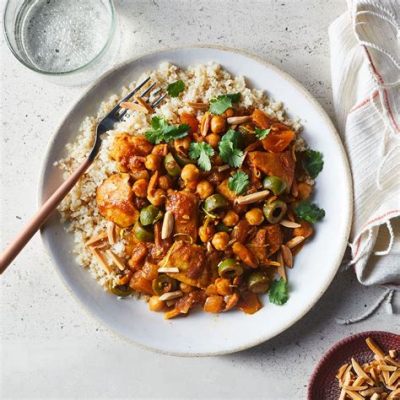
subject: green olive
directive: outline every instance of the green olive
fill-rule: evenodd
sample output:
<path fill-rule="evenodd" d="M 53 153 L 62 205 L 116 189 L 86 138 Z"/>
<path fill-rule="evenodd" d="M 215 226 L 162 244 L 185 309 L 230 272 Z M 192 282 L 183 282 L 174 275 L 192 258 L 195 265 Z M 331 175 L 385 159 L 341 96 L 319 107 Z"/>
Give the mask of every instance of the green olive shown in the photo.
<path fill-rule="evenodd" d="M 259 271 L 255 271 L 250 274 L 248 278 L 247 283 L 248 289 L 252 292 L 256 294 L 266 293 L 269 289 L 270 281 L 267 275 L 263 272 Z"/>
<path fill-rule="evenodd" d="M 175 290 L 177 286 L 177 281 L 174 279 L 168 276 L 169 275 L 162 274 L 152 281 L 152 288 L 155 293 L 155 294 L 160 295 Z"/>
<path fill-rule="evenodd" d="M 156 207 L 152 205 L 149 205 L 149 206 L 142 208 L 140 212 L 140 223 L 144 226 L 152 225 L 158 221 L 162 218 L 162 212 Z"/>
<path fill-rule="evenodd" d="M 228 202 L 225 198 L 225 197 L 220 194 L 214 194 L 208 197 L 207 197 L 204 203 L 204 210 L 207 212 L 211 212 L 217 209 L 223 208 L 228 206 Z"/>
<path fill-rule="evenodd" d="M 178 176 L 179 176 L 181 172 L 181 168 L 171 153 L 169 153 L 165 156 L 164 161 L 164 165 L 165 169 L 169 175 L 173 177 Z"/>
<path fill-rule="evenodd" d="M 277 200 L 270 203 L 266 203 L 263 207 L 263 212 L 266 218 L 271 224 L 275 224 L 281 221 L 285 214 L 287 210 L 287 205 L 283 201 Z"/>
<path fill-rule="evenodd" d="M 145 228 L 141 225 L 139 221 L 134 225 L 133 231 L 137 239 L 142 242 L 146 242 L 153 241 L 154 237 L 154 236 L 153 232 Z"/>
<path fill-rule="evenodd" d="M 133 290 L 127 285 L 119 285 L 112 287 L 111 285 L 110 290 L 114 295 L 121 297 L 126 297 L 132 294 Z"/>
<path fill-rule="evenodd" d="M 278 177 L 274 176 L 267 176 L 269 177 L 265 177 L 263 181 L 263 185 L 264 189 L 267 189 L 272 191 L 274 195 L 279 195 L 283 193 L 286 190 L 287 186 L 285 182 Z"/>
<path fill-rule="evenodd" d="M 174 157 L 179 166 L 183 167 L 188 164 L 193 163 L 193 160 L 192 160 L 184 153 L 180 151 L 176 151 L 175 153 L 174 151 Z"/>
<path fill-rule="evenodd" d="M 222 261 L 218 264 L 218 271 L 219 275 L 223 278 L 233 278 L 239 276 L 243 274 L 243 268 L 237 260 L 230 258 L 229 258 Z"/>
<path fill-rule="evenodd" d="M 215 227 L 216 231 L 219 232 L 231 232 L 232 228 L 229 227 L 221 223 L 222 224 L 217 224 Z"/>

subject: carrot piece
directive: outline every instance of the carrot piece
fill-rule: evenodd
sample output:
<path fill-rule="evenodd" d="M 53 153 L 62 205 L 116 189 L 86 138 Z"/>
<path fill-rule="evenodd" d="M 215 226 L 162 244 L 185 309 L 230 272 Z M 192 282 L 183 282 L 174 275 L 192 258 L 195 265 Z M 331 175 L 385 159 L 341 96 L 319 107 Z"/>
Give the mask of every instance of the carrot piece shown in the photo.
<path fill-rule="evenodd" d="M 245 292 L 241 294 L 241 297 L 238 304 L 238 308 L 244 312 L 248 314 L 253 314 L 259 310 L 262 306 L 257 295 L 251 292 Z"/>
<path fill-rule="evenodd" d="M 255 109 L 252 114 L 251 116 L 252 118 L 252 122 L 258 127 L 262 129 L 266 129 L 270 127 L 272 123 L 272 120 L 268 116 L 266 113 L 259 109 Z"/>
<path fill-rule="evenodd" d="M 130 282 L 129 286 L 136 291 L 142 293 L 153 295 L 152 282 L 146 279 L 145 279 L 144 275 L 142 271 L 138 271 L 136 272 L 135 272 L 130 281 Z"/>
<path fill-rule="evenodd" d="M 271 132 L 266 138 L 262 140 L 262 144 L 265 150 L 277 153 L 284 151 L 295 138 L 295 132 L 289 128 L 285 125 L 280 123 L 274 123 L 271 128 Z"/>

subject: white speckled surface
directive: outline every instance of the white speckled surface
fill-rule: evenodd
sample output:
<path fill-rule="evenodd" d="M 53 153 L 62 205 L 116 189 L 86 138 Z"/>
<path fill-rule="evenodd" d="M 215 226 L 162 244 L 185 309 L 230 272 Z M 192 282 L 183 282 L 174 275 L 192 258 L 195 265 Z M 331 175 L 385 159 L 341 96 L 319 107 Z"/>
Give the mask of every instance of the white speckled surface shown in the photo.
<path fill-rule="evenodd" d="M 192 399 L 199 398 L 238 399 L 259 398 L 275 400 L 305 398 L 308 377 L 323 352 L 339 339 L 353 333 L 371 329 L 399 331 L 399 316 L 390 316 L 382 310 L 367 321 L 349 327 L 339 326 L 333 321 L 336 316 L 349 316 L 359 313 L 373 303 L 380 289 L 360 287 L 351 272 L 339 274 L 319 303 L 308 315 L 286 332 L 268 342 L 253 349 L 232 355 L 212 358 L 186 359 L 158 355 L 127 344 L 96 323 L 69 295 L 54 272 L 51 262 L 43 250 L 39 237 L 35 237 L 1 279 L 1 315 L 0 397 L 6 399 L 106 399 L 133 398 Z M 346 4 L 341 0 L 221 1 L 129 0 L 117 2 L 122 30 L 120 60 L 159 48 L 202 43 L 219 44 L 248 50 L 279 66 L 300 81 L 321 103 L 332 116 L 327 28 L 330 22 L 344 10 Z M 1 36 L 1 209 L 1 248 L 12 238 L 35 209 L 38 175 L 45 146 L 61 118 L 81 94 L 83 87 L 60 87 L 25 69 L 12 57 Z M 6 1 L 1 0 L 2 10 Z"/>

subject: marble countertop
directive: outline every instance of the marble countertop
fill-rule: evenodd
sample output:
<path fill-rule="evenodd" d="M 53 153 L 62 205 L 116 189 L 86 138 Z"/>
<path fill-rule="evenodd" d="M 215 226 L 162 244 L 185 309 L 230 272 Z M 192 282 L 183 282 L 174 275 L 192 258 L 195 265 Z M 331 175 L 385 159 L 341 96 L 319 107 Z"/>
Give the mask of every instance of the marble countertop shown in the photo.
<path fill-rule="evenodd" d="M 375 301 L 381 289 L 360 287 L 351 271 L 339 273 L 324 296 L 304 318 L 279 336 L 252 349 L 231 355 L 208 358 L 180 358 L 156 354 L 128 344 L 113 335 L 83 311 L 62 285 L 39 239 L 36 235 L 1 279 L 1 338 L 0 397 L 4 399 L 198 399 L 305 399 L 308 377 L 319 358 L 333 343 L 345 336 L 365 330 L 378 329 L 393 331 L 399 328 L 399 317 L 387 315 L 383 308 L 367 321 L 350 326 L 337 325 L 334 318 L 358 315 Z M 327 29 L 330 23 L 345 10 L 345 0 L 213 0 L 116 0 L 122 32 L 119 61 L 147 52 L 167 47 L 195 44 L 219 44 L 246 50 L 260 56 L 281 68 L 296 78 L 317 98 L 328 113 L 333 116 L 331 96 Z M 1 36 L 0 48 L 2 61 L 0 74 L 1 90 L 1 248 L 15 235 L 35 210 L 38 179 L 45 147 L 62 117 L 83 91 L 84 87 L 60 87 L 27 70 L 12 57 Z M 1 0 L 2 10 L 6 0 Z"/>

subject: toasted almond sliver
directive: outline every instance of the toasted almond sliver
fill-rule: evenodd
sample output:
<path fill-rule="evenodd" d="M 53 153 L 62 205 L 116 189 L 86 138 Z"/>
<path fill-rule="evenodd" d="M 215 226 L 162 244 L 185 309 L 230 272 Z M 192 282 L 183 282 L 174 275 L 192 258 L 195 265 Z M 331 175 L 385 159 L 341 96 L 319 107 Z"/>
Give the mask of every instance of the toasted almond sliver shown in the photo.
<path fill-rule="evenodd" d="M 121 259 L 115 254 L 110 250 L 107 250 L 106 252 L 108 256 L 112 259 L 113 263 L 122 271 L 126 270 L 125 269 L 125 265 Z"/>
<path fill-rule="evenodd" d="M 280 252 L 277 257 L 277 261 L 278 261 L 280 265 L 279 266 L 277 269 L 277 271 L 280 277 L 282 277 L 287 283 L 287 278 L 286 269 L 283 260 L 282 254 Z"/>
<path fill-rule="evenodd" d="M 230 125 L 235 125 L 243 123 L 250 121 L 252 117 L 250 116 L 236 116 L 232 117 L 228 117 L 227 119 L 227 123 Z"/>
<path fill-rule="evenodd" d="M 343 364 L 338 370 L 337 375 L 336 373 L 336 378 L 340 380 L 341 379 L 349 364 L 345 363 L 347 364 Z"/>
<path fill-rule="evenodd" d="M 236 200 L 236 203 L 241 205 L 244 204 L 249 204 L 263 200 L 268 196 L 269 192 L 268 190 L 265 190 L 257 192 L 247 195 L 243 196 L 239 196 Z"/>
<path fill-rule="evenodd" d="M 204 137 L 207 135 L 210 127 L 211 119 L 211 114 L 208 112 L 206 112 L 203 116 L 201 121 L 200 128 L 201 135 Z"/>
<path fill-rule="evenodd" d="M 384 364 L 383 365 L 379 365 L 378 368 L 379 369 L 382 371 L 387 371 L 392 372 L 397 370 L 398 368 L 396 366 L 392 366 Z"/>
<path fill-rule="evenodd" d="M 400 368 L 400 363 L 387 356 L 385 356 L 385 361 L 389 364 L 394 365 Z"/>
<path fill-rule="evenodd" d="M 175 299 L 183 296 L 183 292 L 179 290 L 176 291 L 165 293 L 159 297 L 160 302 L 161 301 L 165 301 Z"/>
<path fill-rule="evenodd" d="M 390 400 L 400 397 L 400 388 L 398 389 L 397 389 L 391 392 L 387 398 L 389 400 Z"/>
<path fill-rule="evenodd" d="M 153 113 L 154 111 L 152 107 L 144 100 L 141 97 L 137 96 L 139 97 L 135 97 L 135 99 L 139 104 L 145 108 L 146 108 L 149 113 Z"/>
<path fill-rule="evenodd" d="M 390 385 L 393 385 L 396 381 L 399 377 L 400 379 L 400 371 L 396 371 L 392 373 L 388 381 L 389 386 Z"/>
<path fill-rule="evenodd" d="M 135 103 L 131 102 L 123 102 L 120 104 L 121 108 L 126 109 L 133 111 L 141 112 L 145 114 L 148 114 L 149 112 L 146 107 L 145 107 L 140 104 Z"/>
<path fill-rule="evenodd" d="M 392 358 L 396 358 L 397 356 L 397 351 L 393 349 L 391 349 L 390 351 L 389 349 L 389 353 L 388 351 L 390 357 Z"/>
<path fill-rule="evenodd" d="M 112 271 L 111 267 L 110 267 L 105 258 L 102 252 L 101 252 L 94 248 L 90 247 L 90 250 L 97 261 L 107 274 L 110 274 Z"/>
<path fill-rule="evenodd" d="M 379 400 L 380 398 L 379 394 L 377 393 L 375 393 L 371 396 L 370 400 Z"/>
<path fill-rule="evenodd" d="M 209 104 L 208 103 L 196 102 L 188 102 L 187 105 L 193 108 L 193 109 L 205 111 L 206 110 L 209 108 Z"/>
<path fill-rule="evenodd" d="M 111 245 L 114 245 L 116 240 L 115 235 L 116 237 L 115 225 L 112 221 L 108 221 L 107 224 L 107 236 L 108 240 Z"/>
<path fill-rule="evenodd" d="M 286 245 L 282 245 L 281 248 L 282 256 L 284 264 L 289 268 L 292 268 L 293 266 L 293 256 L 291 251 Z"/>
<path fill-rule="evenodd" d="M 305 240 L 305 237 L 303 236 L 296 236 L 287 242 L 286 245 L 289 249 L 291 249 L 295 247 L 301 243 Z"/>
<path fill-rule="evenodd" d="M 368 337 L 366 340 L 366 343 L 372 352 L 380 359 L 384 359 L 385 354 L 384 353 L 380 347 L 378 346 L 372 338 Z"/>
<path fill-rule="evenodd" d="M 107 234 L 104 232 L 101 233 L 93 236 L 90 239 L 85 242 L 86 247 L 87 246 L 90 246 L 98 243 L 104 241 L 106 238 L 107 240 Z"/>
<path fill-rule="evenodd" d="M 158 270 L 159 273 L 179 273 L 179 268 L 175 267 L 160 267 Z"/>
<path fill-rule="evenodd" d="M 365 378 L 367 382 L 373 383 L 371 379 L 362 368 L 357 361 L 353 358 L 351 358 L 352 365 L 355 372 L 358 376 Z"/>
<path fill-rule="evenodd" d="M 348 390 L 345 389 L 345 391 L 346 395 L 350 397 L 351 399 L 358 400 L 364 400 L 365 398 L 359 394 L 355 392 Z"/>
<path fill-rule="evenodd" d="M 171 211 L 166 211 L 164 217 L 161 232 L 161 239 L 167 239 L 172 233 L 174 225 L 174 217 Z"/>
<path fill-rule="evenodd" d="M 367 389 L 359 392 L 363 396 L 370 396 L 374 394 L 375 393 L 380 393 L 384 391 L 383 387 L 371 387 Z"/>
<path fill-rule="evenodd" d="M 365 378 L 361 377 L 357 377 L 355 381 L 352 384 L 353 387 L 358 386 L 362 386 L 365 381 Z"/>
<path fill-rule="evenodd" d="M 282 266 L 281 265 L 280 263 L 276 261 L 269 260 L 265 263 L 267 263 L 267 265 L 278 267 Z"/>
<path fill-rule="evenodd" d="M 229 169 L 231 167 L 227 164 L 217 167 L 217 171 L 220 172 L 222 172 Z"/>
<path fill-rule="evenodd" d="M 343 385 L 343 388 L 346 390 L 355 391 L 359 391 L 364 390 L 368 388 L 368 385 L 361 386 L 349 385 Z"/>
<path fill-rule="evenodd" d="M 295 222 L 288 220 L 282 220 L 279 224 L 285 227 L 293 229 L 301 227 L 301 224 L 299 224 Z"/>

